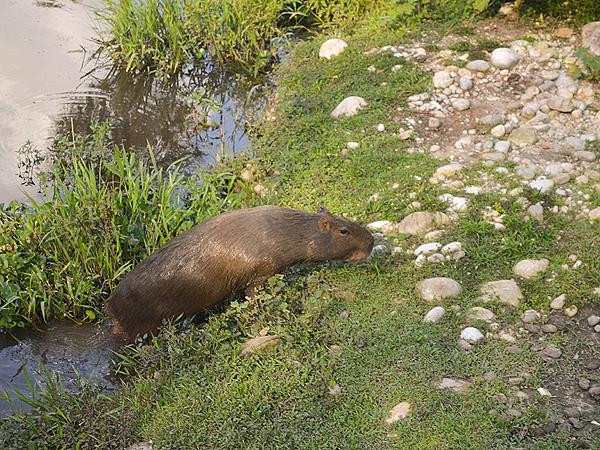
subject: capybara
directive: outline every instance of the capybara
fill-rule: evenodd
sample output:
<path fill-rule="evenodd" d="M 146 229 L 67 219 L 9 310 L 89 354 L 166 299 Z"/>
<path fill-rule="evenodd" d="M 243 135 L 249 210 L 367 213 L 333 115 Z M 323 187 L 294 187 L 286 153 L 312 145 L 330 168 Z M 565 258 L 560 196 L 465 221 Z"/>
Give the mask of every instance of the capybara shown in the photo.
<path fill-rule="evenodd" d="M 248 293 L 269 277 L 295 264 L 307 262 L 322 262 L 332 260 L 361 261 L 369 258 L 373 245 L 373 237 L 366 229 L 341 217 L 334 216 L 322 207 L 317 213 L 271 206 L 241 209 L 219 215 L 197 225 L 173 239 L 140 263 L 124 277 L 108 299 L 108 311 L 113 319 L 113 332 L 129 340 L 140 334 L 156 331 L 164 320 L 181 315 L 190 316 L 244 291 Z"/>

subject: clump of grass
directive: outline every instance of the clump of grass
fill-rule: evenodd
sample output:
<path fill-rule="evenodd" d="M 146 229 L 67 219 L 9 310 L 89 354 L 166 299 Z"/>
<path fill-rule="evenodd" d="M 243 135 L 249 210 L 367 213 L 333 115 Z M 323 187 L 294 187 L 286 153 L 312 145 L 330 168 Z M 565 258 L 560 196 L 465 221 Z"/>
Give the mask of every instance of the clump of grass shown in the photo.
<path fill-rule="evenodd" d="M 43 201 L 30 200 L 31 207 L 14 202 L 0 207 L 0 328 L 13 328 L 64 317 L 77 321 L 95 321 L 99 316 L 106 296 L 124 274 L 138 261 L 177 234 L 187 229 L 200 220 L 236 203 L 236 197 L 233 193 L 235 178 L 230 172 L 205 174 L 202 182 L 183 178 L 176 164 L 166 169 L 159 168 L 118 146 L 113 146 L 99 138 L 103 129 L 97 127 L 94 135 L 65 142 L 56 163 L 46 177 Z M 101 151 L 102 157 L 90 156 Z"/>
<path fill-rule="evenodd" d="M 528 15 L 540 17 L 540 16 L 558 19 L 577 25 L 583 24 L 600 19 L 600 8 L 597 0 L 517 0 L 515 3 L 516 7 Z"/>
<path fill-rule="evenodd" d="M 588 49 L 580 49 L 574 54 L 580 58 L 583 66 L 582 76 L 586 79 L 592 81 L 600 81 L 600 56 L 596 56 L 591 54 Z"/>

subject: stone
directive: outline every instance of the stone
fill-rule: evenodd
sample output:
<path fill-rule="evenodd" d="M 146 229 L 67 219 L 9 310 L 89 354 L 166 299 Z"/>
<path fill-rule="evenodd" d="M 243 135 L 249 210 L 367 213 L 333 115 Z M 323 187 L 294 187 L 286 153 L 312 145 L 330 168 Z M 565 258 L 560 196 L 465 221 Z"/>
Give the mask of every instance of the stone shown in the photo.
<path fill-rule="evenodd" d="M 595 208 L 590 211 L 589 214 L 589 218 L 594 221 L 600 220 L 600 206 L 599 208 Z"/>
<path fill-rule="evenodd" d="M 434 254 L 427 256 L 427 261 L 431 263 L 440 263 L 445 261 L 446 260 L 445 256 L 439 253 L 434 253 Z"/>
<path fill-rule="evenodd" d="M 449 224 L 451 221 L 449 216 L 443 213 L 435 212 L 428 212 L 418 211 L 408 215 L 398 224 L 396 228 L 399 233 L 414 235 L 424 234 L 439 227 Z"/>
<path fill-rule="evenodd" d="M 348 142 L 346 146 L 347 146 L 348 149 L 353 150 L 358 149 L 360 146 L 361 145 L 357 142 L 349 141 L 351 142 Z"/>
<path fill-rule="evenodd" d="M 431 129 L 437 129 L 441 127 L 442 123 L 439 119 L 435 117 L 431 117 L 428 121 L 428 127 Z"/>
<path fill-rule="evenodd" d="M 418 283 L 415 288 L 417 294 L 422 300 L 429 301 L 443 300 L 443 299 L 456 297 L 462 293 L 462 286 L 453 279 L 444 277 L 436 277 L 423 280 Z"/>
<path fill-rule="evenodd" d="M 409 402 L 401 402 L 393 407 L 389 415 L 385 420 L 386 424 L 390 425 L 398 421 L 407 417 L 410 412 L 411 406 Z"/>
<path fill-rule="evenodd" d="M 518 307 L 523 297 L 521 290 L 515 281 L 511 279 L 512 280 L 499 280 L 486 283 L 480 287 L 480 292 L 483 294 L 481 300 L 485 302 L 492 301 L 497 301 L 505 305 L 516 308 Z"/>
<path fill-rule="evenodd" d="M 396 232 L 399 224 L 397 223 L 386 220 L 381 220 L 383 221 L 378 221 L 370 223 L 367 226 L 370 230 L 377 231 L 384 233 Z"/>
<path fill-rule="evenodd" d="M 459 86 L 464 92 L 473 88 L 473 81 L 470 77 L 462 76 L 459 79 Z"/>
<path fill-rule="evenodd" d="M 152 442 L 140 442 L 131 445 L 126 448 L 126 450 L 156 450 L 156 446 L 155 448 Z"/>
<path fill-rule="evenodd" d="M 549 346 L 543 350 L 542 353 L 543 355 L 553 359 L 558 359 L 562 354 L 561 350 L 558 348 L 554 346 Z"/>
<path fill-rule="evenodd" d="M 578 380 L 578 384 L 581 389 L 583 390 L 587 390 L 589 389 L 591 384 L 590 380 L 589 380 L 585 378 L 579 378 Z"/>
<path fill-rule="evenodd" d="M 577 160 L 582 161 L 593 161 L 596 159 L 596 155 L 594 152 L 590 151 L 578 151 L 574 153 L 574 156 Z"/>
<path fill-rule="evenodd" d="M 552 300 L 551 305 L 550 303 L 550 308 L 555 310 L 559 310 L 563 308 L 565 304 L 566 299 L 566 295 L 564 294 L 559 295 L 559 296 Z"/>
<path fill-rule="evenodd" d="M 341 102 L 338 105 L 332 112 L 331 114 L 334 118 L 338 118 L 344 116 L 353 116 L 357 114 L 361 109 L 367 106 L 367 102 L 361 97 L 355 96 L 351 96 L 346 98 Z"/>
<path fill-rule="evenodd" d="M 319 52 L 319 57 L 329 59 L 342 53 L 348 46 L 346 42 L 340 39 L 334 38 L 326 41 L 321 45 Z"/>
<path fill-rule="evenodd" d="M 503 123 L 504 119 L 503 115 L 497 114 L 491 114 L 482 117 L 477 120 L 478 124 L 484 127 L 489 127 L 490 129 L 494 127 Z"/>
<path fill-rule="evenodd" d="M 511 49 L 507 48 L 498 48 L 493 50 L 490 56 L 490 62 L 493 66 L 504 69 L 508 69 L 512 67 L 520 61 L 521 57 L 516 52 Z"/>
<path fill-rule="evenodd" d="M 537 132 L 534 128 L 526 127 L 519 127 L 512 131 L 509 136 L 509 140 L 513 143 L 517 145 L 531 145 L 535 144 L 538 140 Z"/>
<path fill-rule="evenodd" d="M 595 315 L 590 315 L 587 320 L 588 325 L 592 327 L 593 327 L 599 323 L 600 323 L 600 317 Z"/>
<path fill-rule="evenodd" d="M 435 88 L 445 88 L 450 86 L 453 82 L 453 78 L 451 77 L 449 72 L 445 71 L 439 71 L 434 74 L 433 79 L 433 84 Z"/>
<path fill-rule="evenodd" d="M 554 33 L 555 37 L 563 39 L 567 39 L 571 38 L 574 34 L 574 30 L 572 28 L 564 27 L 559 27 Z"/>
<path fill-rule="evenodd" d="M 431 242 L 433 243 L 429 243 L 423 244 L 416 248 L 413 253 L 416 256 L 423 254 L 424 255 L 428 255 L 436 252 L 442 248 L 442 244 L 435 242 Z"/>
<path fill-rule="evenodd" d="M 540 314 L 537 311 L 533 310 L 527 310 L 522 314 L 521 318 L 522 322 L 527 323 L 531 323 L 535 322 L 540 318 Z"/>
<path fill-rule="evenodd" d="M 458 393 L 463 393 L 461 394 L 467 393 L 471 383 L 466 381 L 449 378 L 445 378 L 434 384 L 440 389 L 449 389 L 453 390 Z"/>
<path fill-rule="evenodd" d="M 558 330 L 556 326 L 552 324 L 545 324 L 541 326 L 541 330 L 545 333 L 556 333 Z"/>
<path fill-rule="evenodd" d="M 281 341 L 278 336 L 259 336 L 250 339 L 243 344 L 241 351 L 241 356 L 246 356 L 260 351 L 260 352 L 273 350 L 275 348 L 279 345 Z"/>
<path fill-rule="evenodd" d="M 442 306 L 437 306 L 428 311 L 424 317 L 423 322 L 428 323 L 435 323 L 439 321 L 443 316 L 445 314 L 445 310 Z"/>
<path fill-rule="evenodd" d="M 494 137 L 499 138 L 503 137 L 505 134 L 506 133 L 504 125 L 500 124 L 492 128 L 490 132 Z"/>
<path fill-rule="evenodd" d="M 479 320 L 484 321 L 489 323 L 493 321 L 496 317 L 494 313 L 490 310 L 486 308 L 478 307 L 471 307 L 467 313 L 467 318 L 472 321 Z"/>
<path fill-rule="evenodd" d="M 515 173 L 520 177 L 526 180 L 530 180 L 534 178 L 536 174 L 537 170 L 535 166 L 520 166 L 515 169 Z"/>
<path fill-rule="evenodd" d="M 539 203 L 538 203 L 528 207 L 527 212 L 529 216 L 539 221 L 543 221 L 543 217 L 544 211 L 543 206 Z"/>
<path fill-rule="evenodd" d="M 573 317 L 577 314 L 578 310 L 578 308 L 574 305 L 573 305 L 564 309 L 564 314 L 568 317 Z"/>
<path fill-rule="evenodd" d="M 441 252 L 442 254 L 447 255 L 458 252 L 462 249 L 462 244 L 459 242 L 455 241 L 448 244 L 447 244 L 441 248 Z"/>
<path fill-rule="evenodd" d="M 550 262 L 546 259 L 542 259 L 536 260 L 534 259 L 520 260 L 513 268 L 513 272 L 516 276 L 527 279 L 536 277 L 542 273 L 547 270 Z"/>
<path fill-rule="evenodd" d="M 457 99 L 451 102 L 453 108 L 458 111 L 464 111 L 470 108 L 471 106 L 471 102 L 467 99 Z"/>
<path fill-rule="evenodd" d="M 468 63 L 467 62 L 466 68 L 471 71 L 478 72 L 487 72 L 490 68 L 490 64 L 483 60 L 475 60 Z"/>
<path fill-rule="evenodd" d="M 591 22 L 583 26 L 581 34 L 582 43 L 582 47 L 587 48 L 592 55 L 600 56 L 600 20 L 595 22 Z"/>
<path fill-rule="evenodd" d="M 463 211 L 467 209 L 468 203 L 468 199 L 463 197 L 454 196 L 450 194 L 443 194 L 438 197 L 438 201 L 439 200 L 449 205 L 449 209 L 456 211 Z"/>
<path fill-rule="evenodd" d="M 329 395 L 336 396 L 340 394 L 341 394 L 341 387 L 337 384 L 336 383 L 333 387 L 329 386 L 328 385 L 327 391 Z"/>
<path fill-rule="evenodd" d="M 585 142 L 581 138 L 577 137 L 569 137 L 563 141 L 562 146 L 562 150 L 564 150 L 568 153 L 574 153 L 579 151 L 583 151 L 585 148 Z"/>
<path fill-rule="evenodd" d="M 443 176 L 446 177 L 451 177 L 462 171 L 465 167 L 461 164 L 457 163 L 452 163 L 440 167 L 436 170 L 435 175 L 437 177 Z"/>
<path fill-rule="evenodd" d="M 497 151 L 501 153 L 507 153 L 510 149 L 511 145 L 510 141 L 504 140 L 500 140 L 495 143 L 494 148 Z"/>
<path fill-rule="evenodd" d="M 542 193 L 549 193 L 554 186 L 554 180 L 542 178 L 539 178 L 535 180 L 530 182 L 529 185 L 532 189 L 536 190 Z"/>
<path fill-rule="evenodd" d="M 569 113 L 575 109 L 575 107 L 572 100 L 559 96 L 555 96 L 548 100 L 547 104 L 550 109 L 565 113 Z"/>
<path fill-rule="evenodd" d="M 465 341 L 469 343 L 473 344 L 479 341 L 484 338 L 484 336 L 479 329 L 478 329 L 474 327 L 466 327 L 461 331 L 460 338 Z"/>

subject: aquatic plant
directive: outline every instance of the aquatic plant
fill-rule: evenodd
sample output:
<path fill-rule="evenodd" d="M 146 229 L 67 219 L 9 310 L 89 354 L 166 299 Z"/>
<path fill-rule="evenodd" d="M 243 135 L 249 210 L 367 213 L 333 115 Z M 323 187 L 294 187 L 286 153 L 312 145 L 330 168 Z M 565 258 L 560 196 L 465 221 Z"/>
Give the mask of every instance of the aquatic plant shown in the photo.
<path fill-rule="evenodd" d="M 177 162 L 166 168 L 160 168 L 120 146 L 114 146 L 107 141 L 106 127 L 96 127 L 93 134 L 63 142 L 60 149 L 55 148 L 56 162 L 47 174 L 42 202 L 31 198 L 29 206 L 15 202 L 0 206 L 0 328 L 13 328 L 64 317 L 77 321 L 93 321 L 99 317 L 104 300 L 122 276 L 138 261 L 177 234 L 187 229 L 205 217 L 216 214 L 236 204 L 238 198 L 233 192 L 235 177 L 229 172 L 214 171 L 202 174 L 201 182 L 194 178 L 183 178 Z"/>

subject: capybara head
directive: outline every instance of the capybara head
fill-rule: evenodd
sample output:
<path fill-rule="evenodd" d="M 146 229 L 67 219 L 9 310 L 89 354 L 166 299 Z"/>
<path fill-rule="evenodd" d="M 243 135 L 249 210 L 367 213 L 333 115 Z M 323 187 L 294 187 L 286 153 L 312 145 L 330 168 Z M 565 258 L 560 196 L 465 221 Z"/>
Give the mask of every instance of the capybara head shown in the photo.
<path fill-rule="evenodd" d="M 327 209 L 321 207 L 318 212 L 319 217 L 318 222 L 319 230 L 328 236 L 328 242 L 326 245 L 327 259 L 337 259 L 353 262 L 366 260 L 372 252 L 374 241 L 373 237 L 369 231 L 355 223 L 349 221 L 341 217 L 332 215 Z"/>

